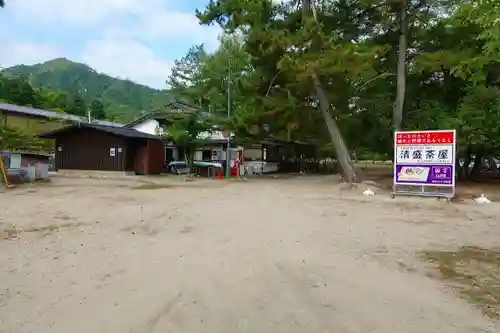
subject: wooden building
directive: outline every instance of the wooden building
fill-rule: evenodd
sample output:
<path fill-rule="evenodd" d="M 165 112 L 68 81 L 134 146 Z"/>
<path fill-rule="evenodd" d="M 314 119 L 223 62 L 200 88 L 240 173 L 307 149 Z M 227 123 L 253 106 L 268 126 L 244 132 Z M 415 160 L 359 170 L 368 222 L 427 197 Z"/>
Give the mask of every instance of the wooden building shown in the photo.
<path fill-rule="evenodd" d="M 80 123 L 41 134 L 40 138 L 55 139 L 55 169 L 97 170 L 106 171 L 132 171 L 138 174 L 158 174 L 164 172 L 164 148 L 163 141 L 158 136 L 140 132 L 132 128 L 115 127 L 89 123 Z"/>
<path fill-rule="evenodd" d="M 72 124 L 83 122 L 87 122 L 87 118 L 61 112 L 58 112 L 18 105 L 5 103 L 0 102 L 0 125 L 4 125 L 22 130 L 28 133 L 33 133 L 37 134 L 48 131 L 53 130 Z M 92 122 L 102 125 L 117 127 L 121 127 L 124 125 L 116 123 L 100 120 L 96 120 Z"/>

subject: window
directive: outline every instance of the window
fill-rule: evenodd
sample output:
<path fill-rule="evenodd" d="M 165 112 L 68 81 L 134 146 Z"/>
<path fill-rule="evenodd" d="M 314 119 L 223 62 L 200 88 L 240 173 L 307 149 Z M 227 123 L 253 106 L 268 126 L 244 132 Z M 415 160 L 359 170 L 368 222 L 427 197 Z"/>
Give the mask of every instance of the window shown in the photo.
<path fill-rule="evenodd" d="M 212 157 L 212 150 L 203 150 L 202 153 L 202 160 L 205 161 L 210 161 Z"/>

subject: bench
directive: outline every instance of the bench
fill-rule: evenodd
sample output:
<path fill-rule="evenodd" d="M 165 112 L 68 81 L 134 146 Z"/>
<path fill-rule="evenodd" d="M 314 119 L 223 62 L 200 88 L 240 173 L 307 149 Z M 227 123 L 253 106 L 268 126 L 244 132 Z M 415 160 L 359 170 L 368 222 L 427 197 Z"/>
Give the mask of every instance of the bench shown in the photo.
<path fill-rule="evenodd" d="M 186 175 L 189 176 L 190 174 L 190 169 L 188 168 L 178 168 L 180 169 L 175 169 L 175 172 L 180 176 Z"/>
<path fill-rule="evenodd" d="M 9 176 L 16 176 L 21 177 L 23 173 L 23 170 L 19 168 L 8 168 L 10 169 L 6 169 L 6 174 Z"/>
<path fill-rule="evenodd" d="M 195 177 L 195 174 L 191 173 L 191 170 L 188 168 L 178 168 L 180 169 L 175 169 L 175 173 L 180 176 L 184 176 L 184 181 L 192 180 L 193 177 Z"/>

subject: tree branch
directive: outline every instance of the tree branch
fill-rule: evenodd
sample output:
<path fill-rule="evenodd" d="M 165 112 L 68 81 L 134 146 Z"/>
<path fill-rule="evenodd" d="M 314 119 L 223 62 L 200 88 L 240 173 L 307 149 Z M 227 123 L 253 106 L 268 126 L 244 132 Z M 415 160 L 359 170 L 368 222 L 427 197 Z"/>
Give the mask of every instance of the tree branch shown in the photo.
<path fill-rule="evenodd" d="M 366 86 L 372 82 L 376 80 L 390 76 L 394 76 L 397 74 L 391 73 L 383 73 L 369 80 L 358 87 L 355 88 L 356 91 L 359 91 Z"/>
<path fill-rule="evenodd" d="M 267 97 L 269 94 L 271 90 L 274 83 L 278 76 L 281 72 L 279 69 L 278 71 L 274 76 L 271 81 L 265 95 Z"/>

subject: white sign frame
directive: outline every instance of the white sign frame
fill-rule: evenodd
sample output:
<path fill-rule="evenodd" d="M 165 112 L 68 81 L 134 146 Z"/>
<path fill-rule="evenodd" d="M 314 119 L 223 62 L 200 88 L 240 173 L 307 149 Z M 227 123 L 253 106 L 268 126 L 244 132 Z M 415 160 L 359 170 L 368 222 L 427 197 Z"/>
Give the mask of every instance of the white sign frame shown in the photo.
<path fill-rule="evenodd" d="M 455 196 L 456 176 L 455 178 L 456 168 L 456 130 L 432 130 L 410 131 L 394 131 L 394 151 L 393 174 L 393 187 L 392 198 L 396 195 L 417 195 L 422 196 L 445 197 L 450 199 Z M 433 165 L 437 165 L 441 164 L 447 167 L 451 167 L 451 184 L 436 184 L 425 182 L 398 182 L 398 165 L 404 168 L 405 164 L 409 166 L 422 165 L 425 170 L 425 164 Z M 411 160 L 407 162 L 400 162 L 398 152 L 401 145 L 427 147 L 431 147 L 435 148 L 436 146 L 451 147 L 451 156 L 447 159 L 446 163 L 440 162 L 435 159 L 431 161 L 433 163 L 424 163 Z M 401 134 L 421 136 L 429 134 L 446 133 L 453 133 L 453 139 L 451 143 L 447 142 L 420 143 L 413 140 L 409 143 L 397 143 L 398 134 Z M 439 188 L 446 189 L 450 189 L 446 191 L 439 191 Z M 400 189 L 401 187 L 410 188 L 405 190 Z"/>

